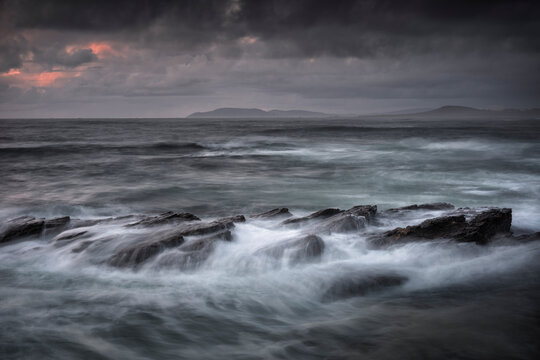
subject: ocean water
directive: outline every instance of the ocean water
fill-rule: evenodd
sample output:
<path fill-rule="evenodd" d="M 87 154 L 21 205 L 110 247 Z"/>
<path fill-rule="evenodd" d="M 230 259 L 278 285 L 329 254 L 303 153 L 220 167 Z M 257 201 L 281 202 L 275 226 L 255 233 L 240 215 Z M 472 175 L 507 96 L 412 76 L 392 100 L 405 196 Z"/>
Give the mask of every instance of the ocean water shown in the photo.
<path fill-rule="evenodd" d="M 388 217 L 358 232 L 342 234 L 319 234 L 326 245 L 320 260 L 297 264 L 286 254 L 279 260 L 255 256 L 260 248 L 312 231 L 306 227 L 287 228 L 274 221 L 252 220 L 235 225 L 232 242 L 220 242 L 213 253 L 197 268 L 185 272 L 164 264 L 176 249 L 165 250 L 136 269 L 114 268 L 103 262 L 118 248 L 166 228 L 125 227 L 129 219 L 89 226 L 85 240 L 97 245 L 76 253 L 77 241 L 58 247 L 53 233 L 0 245 L 0 358 L 5 359 L 304 359 L 405 359 L 434 358 L 471 359 L 531 359 L 540 356 L 540 243 L 498 243 L 486 246 L 437 241 L 373 250 L 365 246 L 367 233 L 413 224 L 442 213 L 438 211 L 417 211 L 401 217 Z M 331 206 L 343 209 L 362 204 L 378 204 L 379 210 L 416 203 L 448 202 L 460 207 L 512 207 L 514 234 L 540 231 L 540 121 L 438 121 L 333 119 L 319 120 L 300 119 L 258 120 L 134 119 L 110 120 L 65 119 L 21 120 L 0 120 L 0 222 L 23 215 L 48 218 L 67 215 L 83 220 L 130 215 L 155 215 L 168 210 L 192 212 L 204 220 L 239 214 L 246 215 L 284 206 L 298 216 Z M 330 302 L 323 301 L 324 293 L 338 278 L 390 273 L 407 277 L 406 284 L 388 290 Z"/>

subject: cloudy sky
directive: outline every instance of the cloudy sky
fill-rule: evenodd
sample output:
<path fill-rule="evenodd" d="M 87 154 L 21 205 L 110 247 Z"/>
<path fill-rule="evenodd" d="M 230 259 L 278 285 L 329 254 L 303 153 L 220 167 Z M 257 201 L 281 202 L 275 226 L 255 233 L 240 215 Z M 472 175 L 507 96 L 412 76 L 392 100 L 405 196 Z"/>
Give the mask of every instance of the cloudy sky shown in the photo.
<path fill-rule="evenodd" d="M 527 108 L 540 106 L 540 6 L 538 1 L 466 1 L 284 0 L 209 0 L 177 1 L 133 0 L 118 1 L 0 0 L 0 117 L 176 117 L 220 107 L 257 107 L 265 109 L 303 109 L 336 113 L 369 113 L 434 107 L 448 104 L 493 108 L 515 107 Z"/>

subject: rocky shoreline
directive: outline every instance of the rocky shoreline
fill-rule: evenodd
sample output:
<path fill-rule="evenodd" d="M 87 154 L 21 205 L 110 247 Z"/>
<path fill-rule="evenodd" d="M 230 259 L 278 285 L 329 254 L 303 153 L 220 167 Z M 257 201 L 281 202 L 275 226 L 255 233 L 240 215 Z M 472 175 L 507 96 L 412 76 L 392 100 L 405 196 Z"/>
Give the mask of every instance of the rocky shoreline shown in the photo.
<path fill-rule="evenodd" d="M 416 242 L 443 241 L 457 243 L 468 243 L 484 246 L 499 242 L 520 244 L 525 242 L 540 240 L 540 232 L 516 236 L 511 232 L 512 210 L 508 208 L 457 208 L 447 203 L 432 203 L 408 206 L 379 211 L 376 205 L 359 205 L 346 210 L 333 208 L 323 209 L 305 216 L 295 216 L 286 208 L 278 208 L 258 214 L 230 216 L 209 221 L 202 220 L 194 214 L 169 212 L 153 216 L 130 215 L 121 217 L 92 220 L 73 219 L 68 216 L 48 219 L 25 216 L 8 220 L 0 225 L 0 244 L 43 238 L 47 244 L 56 248 L 70 248 L 71 254 L 90 253 L 101 253 L 95 263 L 116 268 L 125 268 L 136 270 L 152 259 L 159 257 L 160 264 L 183 271 L 193 271 L 203 264 L 215 251 L 219 242 L 235 242 L 234 230 L 239 223 L 268 222 L 274 227 L 298 230 L 298 236 L 278 240 L 253 251 L 252 257 L 279 260 L 286 258 L 289 265 L 318 261 L 325 251 L 324 237 L 332 234 L 357 233 L 368 249 L 382 251 Z M 407 278 L 399 273 L 356 273 L 337 279 L 325 291 L 320 301 L 327 302 L 397 287 L 407 282 Z M 411 213 L 423 211 L 437 214 L 417 224 L 389 229 L 379 225 L 389 219 L 406 219 Z M 100 226 L 119 226 L 124 229 L 132 229 L 123 235 L 123 241 L 115 244 L 115 235 L 99 234 Z"/>

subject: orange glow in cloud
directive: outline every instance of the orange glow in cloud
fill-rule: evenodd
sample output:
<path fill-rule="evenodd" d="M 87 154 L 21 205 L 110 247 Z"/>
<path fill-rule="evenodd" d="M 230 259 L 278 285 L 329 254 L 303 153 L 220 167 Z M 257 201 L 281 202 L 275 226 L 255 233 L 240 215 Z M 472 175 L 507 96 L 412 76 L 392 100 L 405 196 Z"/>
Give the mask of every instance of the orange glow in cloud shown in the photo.
<path fill-rule="evenodd" d="M 121 53 L 113 48 L 111 44 L 106 42 L 94 42 L 89 44 L 77 45 L 71 45 L 66 47 L 66 51 L 69 53 L 72 53 L 78 50 L 85 49 L 91 49 L 94 54 L 99 58 L 102 58 L 110 56 L 121 56 Z"/>
<path fill-rule="evenodd" d="M 27 73 L 12 69 L 8 73 L 2 74 L 2 76 L 11 78 L 16 81 L 12 85 L 14 86 L 28 89 L 32 87 L 49 87 L 58 86 L 57 80 L 66 79 L 77 77 L 82 74 L 79 72 L 74 72 L 50 71 L 38 73 Z"/>

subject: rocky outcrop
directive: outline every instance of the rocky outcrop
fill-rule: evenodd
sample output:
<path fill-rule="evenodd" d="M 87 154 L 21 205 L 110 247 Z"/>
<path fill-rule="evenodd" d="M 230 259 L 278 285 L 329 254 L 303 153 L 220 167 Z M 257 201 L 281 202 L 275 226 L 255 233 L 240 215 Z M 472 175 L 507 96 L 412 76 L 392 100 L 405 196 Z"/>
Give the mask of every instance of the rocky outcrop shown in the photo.
<path fill-rule="evenodd" d="M 9 220 L 5 223 L 4 223 L 0 229 L 0 243 L 8 242 L 30 236 L 40 235 L 45 231 L 53 229 L 59 229 L 65 226 L 71 221 L 69 216 L 50 219 L 38 218 L 28 216 L 24 216 Z"/>
<path fill-rule="evenodd" d="M 326 209 L 320 210 L 304 217 L 293 218 L 285 220 L 280 224 L 284 224 L 282 225 L 298 224 L 307 222 L 311 220 L 321 219 L 325 219 L 340 213 L 344 212 L 344 210 L 342 210 L 334 208 L 330 208 Z"/>
<path fill-rule="evenodd" d="M 162 266 L 176 268 L 180 270 L 193 270 L 199 267 L 215 250 L 217 242 L 222 241 L 228 242 L 232 240 L 232 233 L 228 230 L 208 237 L 188 241 L 178 247 L 178 249 L 172 253 L 166 254 L 159 259 L 159 265 Z"/>
<path fill-rule="evenodd" d="M 287 252 L 287 254 L 289 259 L 293 262 L 300 262 L 312 260 L 319 258 L 323 253 L 325 246 L 324 241 L 319 236 L 313 235 L 308 235 L 303 237 L 284 240 L 267 246 L 256 251 L 254 255 L 262 255 L 271 257 L 276 259 L 280 259 L 284 257 Z"/>
<path fill-rule="evenodd" d="M 316 226 L 314 232 L 317 233 L 324 233 L 328 234 L 333 233 L 342 233 L 358 231 L 374 220 L 377 212 L 377 205 L 359 205 L 345 211 L 340 212 L 326 219 Z"/>
<path fill-rule="evenodd" d="M 264 219 L 285 218 L 290 217 L 293 215 L 289 212 L 288 208 L 277 208 L 269 211 L 257 214 L 250 215 L 249 217 L 251 218 L 258 219 Z"/>
<path fill-rule="evenodd" d="M 338 279 L 324 292 L 321 298 L 321 302 L 329 302 L 360 296 L 364 296 L 373 292 L 379 292 L 390 288 L 399 286 L 404 284 L 408 279 L 403 276 L 395 274 L 349 274 Z"/>
<path fill-rule="evenodd" d="M 123 248 L 109 259 L 108 264 L 116 267 L 137 266 L 165 249 L 182 246 L 185 241 L 184 237 L 191 236 L 201 236 L 218 233 L 217 237 L 223 238 L 227 233 L 230 239 L 230 229 L 234 227 L 234 221 L 228 217 L 211 222 L 181 223 L 177 228 L 159 233 L 150 234 L 150 239 L 141 241 L 134 245 Z M 194 242 L 188 242 L 183 250 L 190 251 L 199 251 L 202 253 L 205 248 L 208 252 L 209 245 L 214 241 L 216 237 L 211 237 L 206 239 L 200 239 Z M 242 220 L 238 218 L 235 220 Z"/>
<path fill-rule="evenodd" d="M 158 225 L 174 223 L 190 221 L 200 221 L 200 218 L 190 213 L 176 213 L 169 211 L 156 216 L 147 217 L 139 221 L 125 225 L 128 226 L 154 226 Z"/>
<path fill-rule="evenodd" d="M 119 251 L 110 258 L 107 262 L 109 265 L 117 267 L 137 266 L 165 249 L 179 246 L 184 243 L 184 237 L 177 233 L 171 231 L 158 234 L 152 234 L 152 238 L 124 248 Z"/>
<path fill-rule="evenodd" d="M 509 232 L 512 219 L 512 214 L 511 209 L 490 209 L 480 213 L 467 222 L 465 214 L 439 217 L 426 220 L 418 225 L 401 228 L 397 228 L 386 232 L 381 235 L 376 235 L 369 238 L 368 243 L 373 247 L 381 247 L 406 243 L 414 241 L 437 239 L 450 239 L 460 242 L 474 242 L 478 244 L 486 244 L 495 234 L 500 233 Z"/>
<path fill-rule="evenodd" d="M 396 208 L 387 209 L 386 212 L 391 212 L 389 213 L 403 211 L 428 210 L 452 210 L 455 208 L 454 205 L 448 203 L 442 202 L 437 202 L 435 203 L 417 204 Z"/>

